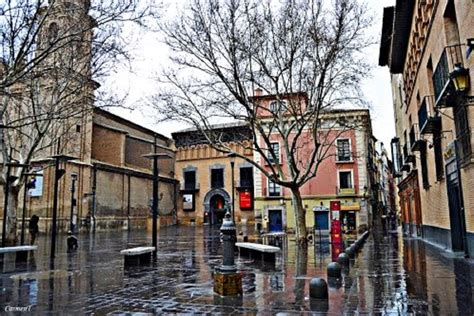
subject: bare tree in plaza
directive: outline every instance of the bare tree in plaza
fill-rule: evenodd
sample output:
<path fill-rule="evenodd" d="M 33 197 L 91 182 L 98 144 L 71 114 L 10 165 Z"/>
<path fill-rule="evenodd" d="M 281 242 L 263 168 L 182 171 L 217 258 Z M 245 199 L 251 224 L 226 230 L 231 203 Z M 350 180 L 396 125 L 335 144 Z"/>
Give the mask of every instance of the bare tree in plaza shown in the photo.
<path fill-rule="evenodd" d="M 118 100 L 114 95 L 100 90 L 97 82 L 102 80 L 109 75 L 116 65 L 129 59 L 126 42 L 121 33 L 124 26 L 130 22 L 143 25 L 153 12 L 153 8 L 140 5 L 138 1 L 128 0 L 95 1 L 83 0 L 65 1 L 61 0 L 6 0 L 0 4 L 0 155 L 3 166 L 0 178 L 0 184 L 8 191 L 9 201 L 7 227 L 9 243 L 16 239 L 16 218 L 19 193 L 25 181 L 26 167 L 13 168 L 11 175 L 15 177 L 13 182 L 6 186 L 7 170 L 6 163 L 13 162 L 28 166 L 34 159 L 43 159 L 57 153 L 74 154 L 73 149 L 79 140 L 73 133 L 78 125 L 85 126 L 94 106 L 117 105 Z"/>
<path fill-rule="evenodd" d="M 324 1 L 318 0 L 255 1 L 251 0 L 195 0 L 171 21 L 162 26 L 173 64 L 160 80 L 165 86 L 153 99 L 162 119 L 185 122 L 199 129 L 213 147 L 223 152 L 233 152 L 220 135 L 213 130 L 212 125 L 219 122 L 237 121 L 248 123 L 252 132 L 253 142 L 240 144 L 253 152 L 260 162 L 239 154 L 273 182 L 291 190 L 296 224 L 296 235 L 300 243 L 306 243 L 306 218 L 300 188 L 310 179 L 316 176 L 321 162 L 331 155 L 335 140 L 341 131 L 352 127 L 340 120 L 330 127 L 321 120 L 328 111 L 344 104 L 362 104 L 359 85 L 369 70 L 361 51 L 370 44 L 364 33 L 370 23 L 366 8 L 360 1 L 344 0 Z M 265 95 L 270 95 L 280 103 L 282 108 L 269 110 L 254 91 L 261 91 Z M 279 139 L 282 152 L 286 160 L 284 166 L 272 163 L 278 159 L 270 144 L 275 136 Z"/>

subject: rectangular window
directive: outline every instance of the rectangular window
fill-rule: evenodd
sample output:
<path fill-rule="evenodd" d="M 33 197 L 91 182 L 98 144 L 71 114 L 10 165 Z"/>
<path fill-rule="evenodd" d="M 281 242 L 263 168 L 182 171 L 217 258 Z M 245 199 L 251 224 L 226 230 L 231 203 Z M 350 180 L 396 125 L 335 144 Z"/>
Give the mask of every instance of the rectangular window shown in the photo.
<path fill-rule="evenodd" d="M 460 160 L 461 166 L 463 166 L 471 160 L 472 152 L 470 140 L 471 140 L 467 110 L 466 106 L 464 104 L 460 104 L 454 109 L 455 115 L 455 124 L 457 143 L 457 151 Z"/>
<path fill-rule="evenodd" d="M 337 161 L 351 161 L 351 155 L 350 140 L 348 139 L 338 139 L 337 142 Z"/>
<path fill-rule="evenodd" d="M 270 148 L 268 154 L 268 159 L 270 163 L 279 163 L 280 161 L 280 146 L 278 142 L 274 142 L 270 144 Z M 274 160 L 273 156 L 274 157 L 276 158 Z M 274 156 L 272 155 L 273 152 Z"/>
<path fill-rule="evenodd" d="M 275 183 L 270 180 L 268 180 L 268 196 L 281 196 L 281 186 Z"/>
<path fill-rule="evenodd" d="M 223 169 L 211 169 L 211 188 L 223 188 L 224 186 L 224 180 Z"/>
<path fill-rule="evenodd" d="M 286 101 L 272 101 L 270 104 L 269 108 L 271 113 L 275 114 L 286 111 L 287 107 Z"/>
<path fill-rule="evenodd" d="M 442 142 L 441 144 L 442 137 L 439 129 L 433 136 L 433 142 L 435 159 L 436 177 L 438 181 L 442 180 L 444 176 L 443 156 L 442 147 Z"/>
<path fill-rule="evenodd" d="M 428 172 L 427 155 L 427 151 L 426 144 L 424 144 L 420 149 L 420 162 L 421 166 L 422 178 L 423 187 L 424 189 L 428 189 L 430 185 L 429 182 Z"/>
<path fill-rule="evenodd" d="M 185 182 L 184 188 L 187 190 L 192 190 L 196 189 L 196 171 L 185 171 L 184 174 L 184 184 Z"/>
<path fill-rule="evenodd" d="M 350 171 L 340 171 L 339 174 L 339 185 L 340 189 L 348 189 L 353 188 L 352 179 L 352 172 Z"/>
<path fill-rule="evenodd" d="M 252 188 L 253 186 L 253 168 L 251 167 L 244 167 L 240 168 L 240 186 L 243 188 Z"/>

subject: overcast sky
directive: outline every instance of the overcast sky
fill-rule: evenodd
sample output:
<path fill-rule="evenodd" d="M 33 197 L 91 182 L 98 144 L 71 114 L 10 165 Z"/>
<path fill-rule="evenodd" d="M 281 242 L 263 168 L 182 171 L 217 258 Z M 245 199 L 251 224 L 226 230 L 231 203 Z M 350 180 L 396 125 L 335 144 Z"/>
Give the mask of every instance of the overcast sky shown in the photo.
<path fill-rule="evenodd" d="M 393 114 L 389 72 L 387 67 L 378 67 L 379 43 L 381 31 L 383 7 L 394 5 L 395 0 L 366 0 L 374 17 L 374 21 L 369 33 L 378 43 L 366 50 L 367 58 L 372 64 L 371 78 L 367 79 L 362 88 L 368 100 L 372 105 L 371 114 L 373 131 L 376 138 L 383 142 L 388 151 L 391 138 L 395 136 L 394 116 Z M 169 63 L 167 49 L 160 41 L 157 34 L 140 31 L 135 31 L 132 35 L 134 39 L 132 52 L 134 59 L 130 68 L 133 72 L 126 70 L 118 70 L 112 78 L 111 86 L 122 91 L 128 91 L 129 95 L 126 104 L 140 104 L 142 100 L 153 94 L 157 84 L 154 78 Z M 157 123 L 153 113 L 140 106 L 135 110 L 111 109 L 112 112 L 134 122 L 154 130 L 169 137 L 172 132 L 182 129 L 185 126 L 174 123 Z M 172 6 L 166 10 L 169 16 L 174 11 Z"/>

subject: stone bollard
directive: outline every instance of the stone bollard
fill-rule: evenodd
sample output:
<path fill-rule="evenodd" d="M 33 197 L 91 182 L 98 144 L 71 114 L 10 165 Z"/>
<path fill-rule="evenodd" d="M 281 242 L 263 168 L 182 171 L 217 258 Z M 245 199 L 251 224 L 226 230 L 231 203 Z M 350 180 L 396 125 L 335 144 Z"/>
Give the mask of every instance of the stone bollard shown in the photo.
<path fill-rule="evenodd" d="M 343 252 L 344 253 L 340 253 L 337 259 L 337 262 L 342 266 L 350 265 L 349 264 L 349 258 L 348 254 Z"/>
<path fill-rule="evenodd" d="M 322 278 L 312 278 L 310 282 L 310 298 L 317 299 L 328 299 L 328 287 L 326 281 Z"/>
<path fill-rule="evenodd" d="M 327 269 L 327 274 L 328 278 L 340 278 L 341 276 L 341 266 L 339 263 L 335 262 L 332 262 L 328 264 Z"/>

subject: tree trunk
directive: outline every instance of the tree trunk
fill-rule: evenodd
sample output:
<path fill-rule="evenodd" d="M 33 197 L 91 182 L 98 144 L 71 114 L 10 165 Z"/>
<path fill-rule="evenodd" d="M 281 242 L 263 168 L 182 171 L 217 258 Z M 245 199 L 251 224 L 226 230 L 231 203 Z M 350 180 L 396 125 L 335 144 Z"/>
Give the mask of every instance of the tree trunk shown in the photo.
<path fill-rule="evenodd" d="M 295 304 L 300 305 L 304 304 L 305 298 L 305 289 L 307 272 L 308 256 L 308 248 L 297 244 L 296 251 L 296 256 L 295 260 L 296 264 L 295 269 L 295 286 L 294 288 Z"/>
<path fill-rule="evenodd" d="M 8 202 L 8 208 L 6 226 L 6 245 L 16 245 L 17 241 L 17 212 L 19 195 L 19 191 L 15 187 L 10 188 Z"/>
<path fill-rule="evenodd" d="M 306 217 L 306 211 L 303 205 L 303 202 L 301 197 L 300 188 L 291 188 L 293 205 L 295 218 L 296 229 L 295 234 L 296 232 L 296 239 L 298 244 L 302 245 L 306 245 L 307 243 Z"/>

